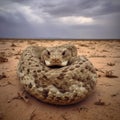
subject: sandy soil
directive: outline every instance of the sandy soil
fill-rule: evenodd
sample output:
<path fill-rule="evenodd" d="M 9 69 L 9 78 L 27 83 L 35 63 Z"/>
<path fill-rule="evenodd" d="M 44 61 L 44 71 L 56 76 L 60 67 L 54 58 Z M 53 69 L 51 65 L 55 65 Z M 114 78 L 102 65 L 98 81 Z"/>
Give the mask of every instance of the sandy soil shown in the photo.
<path fill-rule="evenodd" d="M 9 40 L 3 41 L 5 40 L 0 40 L 0 120 L 120 120 L 120 41 L 58 41 L 49 41 L 21 40 Z M 78 50 L 78 54 L 87 56 L 94 65 L 96 68 L 98 75 L 98 80 L 96 88 L 93 94 L 90 96 L 85 100 L 84 101 L 74 105 L 66 106 L 58 106 L 47 104 L 37 100 L 26 93 L 23 93 L 23 89 L 22 89 L 16 74 L 16 67 L 22 50 L 28 46 L 32 45 L 53 46 L 63 44 L 65 43 L 70 43 L 75 44 Z"/>

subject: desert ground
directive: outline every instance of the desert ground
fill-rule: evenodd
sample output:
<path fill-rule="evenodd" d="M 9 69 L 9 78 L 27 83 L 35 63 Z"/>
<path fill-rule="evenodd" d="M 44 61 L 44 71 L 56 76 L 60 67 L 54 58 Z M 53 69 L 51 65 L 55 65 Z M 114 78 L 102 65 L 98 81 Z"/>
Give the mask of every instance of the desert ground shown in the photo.
<path fill-rule="evenodd" d="M 43 40 L 2 40 L 1 38 L 0 43 L 0 120 L 120 120 L 120 40 L 103 40 L 99 41 L 95 40 Z M 34 45 L 49 46 L 53 46 L 60 45 L 70 43 L 75 45 L 78 50 L 78 55 L 84 55 L 92 62 L 96 69 L 98 77 L 97 79 L 97 83 L 96 87 L 94 91 L 88 98 L 81 102 L 77 104 L 65 106 L 60 106 L 47 104 L 40 101 L 31 96 L 23 91 L 23 88 L 22 88 L 16 73 L 16 68 L 21 54 L 24 49 L 28 46 Z"/>

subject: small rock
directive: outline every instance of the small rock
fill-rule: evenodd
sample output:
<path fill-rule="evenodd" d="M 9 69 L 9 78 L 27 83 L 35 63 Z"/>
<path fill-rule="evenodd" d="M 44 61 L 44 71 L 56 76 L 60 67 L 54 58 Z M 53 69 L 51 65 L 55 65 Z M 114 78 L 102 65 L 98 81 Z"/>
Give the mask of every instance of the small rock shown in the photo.
<path fill-rule="evenodd" d="M 108 70 L 110 71 L 106 71 L 105 76 L 111 78 L 118 78 L 118 76 L 114 75 L 112 70 Z"/>
<path fill-rule="evenodd" d="M 4 78 L 6 78 L 6 76 L 4 72 L 3 71 L 1 75 L 0 73 L 0 80 Z"/>
<path fill-rule="evenodd" d="M 0 63 L 7 62 L 8 62 L 8 59 L 6 57 L 5 52 L 0 52 Z"/>
<path fill-rule="evenodd" d="M 13 43 L 12 42 L 11 47 L 15 47 L 17 46 Z"/>
<path fill-rule="evenodd" d="M 116 94 L 112 94 L 111 97 L 115 97 L 120 94 L 118 93 L 114 93 Z"/>
<path fill-rule="evenodd" d="M 109 66 L 114 66 L 116 64 L 111 62 L 106 64 Z"/>
<path fill-rule="evenodd" d="M 104 102 L 100 99 L 93 104 L 102 106 L 106 105 L 105 102 Z"/>
<path fill-rule="evenodd" d="M 102 77 L 100 76 L 102 75 L 98 74 L 98 78 Z"/>

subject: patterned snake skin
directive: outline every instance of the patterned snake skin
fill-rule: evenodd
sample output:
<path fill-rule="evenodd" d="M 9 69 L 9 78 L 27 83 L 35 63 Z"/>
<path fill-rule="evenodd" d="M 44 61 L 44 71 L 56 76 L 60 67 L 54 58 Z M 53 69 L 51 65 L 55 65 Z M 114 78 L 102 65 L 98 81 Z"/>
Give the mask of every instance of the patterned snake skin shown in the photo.
<path fill-rule="evenodd" d="M 81 101 L 87 97 L 93 90 L 96 84 L 96 80 L 97 76 L 95 69 L 91 62 L 84 56 L 77 56 L 77 48 L 73 45 L 62 45 L 60 46 L 52 47 L 44 48 L 46 47 L 36 46 L 31 46 L 25 49 L 23 52 L 19 61 L 18 67 L 17 71 L 20 82 L 23 86 L 25 90 L 33 96 L 42 101 L 45 102 L 52 104 L 63 105 L 67 105 L 76 103 Z"/>

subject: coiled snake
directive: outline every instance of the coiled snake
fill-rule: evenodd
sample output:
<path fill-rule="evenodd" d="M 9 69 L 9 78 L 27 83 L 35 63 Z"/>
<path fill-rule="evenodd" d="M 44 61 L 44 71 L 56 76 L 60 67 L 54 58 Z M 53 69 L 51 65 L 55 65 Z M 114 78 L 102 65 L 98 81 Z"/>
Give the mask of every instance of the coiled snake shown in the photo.
<path fill-rule="evenodd" d="M 84 56 L 77 56 L 77 48 L 73 45 L 65 45 L 67 44 L 59 46 L 54 47 L 50 47 L 32 46 L 26 48 L 23 52 L 19 61 L 17 72 L 20 80 L 20 83 L 22 83 L 26 91 L 31 94 L 31 95 L 44 102 L 51 103 L 51 104 L 64 105 L 73 104 L 79 102 L 87 97 L 91 92 L 94 88 L 96 84 L 96 80 L 97 76 L 95 69 L 91 62 Z"/>

